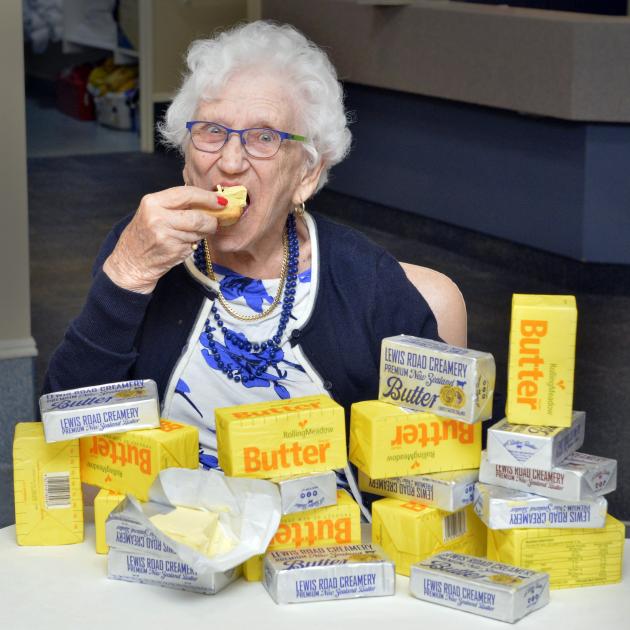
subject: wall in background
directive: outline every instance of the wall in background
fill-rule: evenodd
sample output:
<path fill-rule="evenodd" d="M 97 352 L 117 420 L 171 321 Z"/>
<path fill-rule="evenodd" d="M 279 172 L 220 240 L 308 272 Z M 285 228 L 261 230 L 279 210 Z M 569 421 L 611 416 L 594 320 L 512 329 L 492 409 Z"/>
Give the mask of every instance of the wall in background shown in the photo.
<path fill-rule="evenodd" d="M 592 124 L 526 116 L 510 112 L 351 84 L 347 84 L 347 105 L 356 121 L 352 126 L 354 141 L 351 158 L 335 168 L 329 186 L 333 190 L 407 211 L 579 260 L 602 263 L 630 264 L 630 215 L 627 210 L 630 188 L 627 166 L 630 162 L 630 125 Z"/>
<path fill-rule="evenodd" d="M 0 100 L 0 118 L 3 122 L 3 139 L 4 147 L 0 161 L 0 189 L 3 195 L 0 216 L 0 352 L 0 424 L 0 476 L 11 477 L 11 448 L 14 424 L 18 419 L 32 420 L 34 416 L 34 380 L 33 357 L 37 354 L 31 332 L 29 273 L 28 224 L 25 113 L 21 0 L 7 0 L 0 4 L 0 84 L 6 87 Z"/>

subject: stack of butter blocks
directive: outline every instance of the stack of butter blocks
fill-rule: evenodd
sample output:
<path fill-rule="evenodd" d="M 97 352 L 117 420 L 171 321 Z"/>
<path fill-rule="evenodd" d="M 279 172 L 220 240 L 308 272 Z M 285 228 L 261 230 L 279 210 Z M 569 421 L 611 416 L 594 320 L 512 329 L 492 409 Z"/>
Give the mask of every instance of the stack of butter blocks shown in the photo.
<path fill-rule="evenodd" d="M 584 441 L 586 414 L 573 409 L 573 394 L 577 313 L 574 296 L 514 295 L 513 300 L 509 359 L 507 417 L 488 430 L 487 450 L 482 456 L 479 480 L 475 488 L 474 510 L 488 527 L 488 558 L 549 574 L 551 589 L 616 583 L 620 581 L 625 530 L 623 524 L 607 514 L 607 502 L 604 496 L 616 489 L 617 464 L 614 460 L 578 452 Z"/>
<path fill-rule="evenodd" d="M 383 339 L 380 369 L 379 400 L 354 403 L 351 412 L 349 458 L 359 469 L 359 486 L 362 491 L 385 497 L 372 503 L 372 541 L 382 547 L 395 562 L 397 573 L 409 576 L 411 565 L 435 553 L 446 550 L 483 557 L 486 551 L 486 528 L 472 510 L 474 485 L 477 480 L 481 454 L 481 422 L 491 416 L 495 376 L 495 364 L 492 355 L 406 335 Z"/>
<path fill-rule="evenodd" d="M 267 479 L 276 483 L 280 492 L 283 515 L 277 531 L 268 547 L 268 552 L 361 544 L 360 508 L 347 492 L 337 489 L 335 470 L 344 468 L 347 463 L 344 409 L 324 394 L 273 402 L 263 402 L 215 409 L 219 464 L 227 476 Z M 251 582 L 263 580 L 263 556 L 256 556 L 245 563 L 243 569 L 244 577 Z"/>
<path fill-rule="evenodd" d="M 107 553 L 104 524 L 108 514 L 130 493 L 140 500 L 147 500 L 149 488 L 161 470 L 171 467 L 198 468 L 198 430 L 194 427 L 160 419 L 156 383 L 150 380 L 134 380 L 52 393 L 40 397 L 41 422 L 22 422 L 17 424 L 13 447 L 17 542 L 22 545 L 56 545 L 82 542 L 84 533 L 82 482 L 102 489 L 95 499 L 96 548 L 99 553 Z"/>

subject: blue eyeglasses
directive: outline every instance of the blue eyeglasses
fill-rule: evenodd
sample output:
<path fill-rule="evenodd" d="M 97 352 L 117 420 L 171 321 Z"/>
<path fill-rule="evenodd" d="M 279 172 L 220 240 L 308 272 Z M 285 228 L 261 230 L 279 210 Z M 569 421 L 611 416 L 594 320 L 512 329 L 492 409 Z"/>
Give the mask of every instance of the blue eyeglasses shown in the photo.
<path fill-rule="evenodd" d="M 242 145 L 249 156 L 260 159 L 266 159 L 275 156 L 284 140 L 290 140 L 302 142 L 306 142 L 306 137 L 268 128 L 232 129 L 218 123 L 203 121 L 190 121 L 186 123 L 186 127 L 190 134 L 192 142 L 195 148 L 203 152 L 214 153 L 220 151 L 227 142 L 231 134 L 238 134 Z"/>

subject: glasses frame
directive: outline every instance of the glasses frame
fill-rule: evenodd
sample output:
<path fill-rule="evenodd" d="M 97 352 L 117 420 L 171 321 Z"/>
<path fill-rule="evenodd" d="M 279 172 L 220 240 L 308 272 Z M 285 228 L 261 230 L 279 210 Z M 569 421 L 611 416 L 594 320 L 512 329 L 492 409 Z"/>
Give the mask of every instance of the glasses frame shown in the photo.
<path fill-rule="evenodd" d="M 188 130 L 192 144 L 198 151 L 209 153 L 217 153 L 222 150 L 229 140 L 232 134 L 238 134 L 241 144 L 248 156 L 254 159 L 270 159 L 276 156 L 284 140 L 291 140 L 301 142 L 307 142 L 307 137 L 282 131 L 268 127 L 256 127 L 241 129 L 234 129 L 212 121 L 194 120 L 186 122 L 186 129 Z M 249 153 L 243 133 L 257 130 L 274 132 L 280 136 L 280 142 L 277 149 L 272 155 L 266 156 L 256 156 Z M 214 125 L 226 131 L 226 136 L 222 145 L 217 149 L 213 151 L 198 148 L 194 141 L 192 131 L 193 126 L 200 123 L 210 125 Z"/>

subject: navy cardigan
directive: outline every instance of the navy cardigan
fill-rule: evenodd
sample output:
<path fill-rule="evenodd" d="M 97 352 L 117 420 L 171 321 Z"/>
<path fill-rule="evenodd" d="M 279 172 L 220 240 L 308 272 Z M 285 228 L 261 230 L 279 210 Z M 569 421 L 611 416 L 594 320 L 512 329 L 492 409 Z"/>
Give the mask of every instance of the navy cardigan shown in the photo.
<path fill-rule="evenodd" d="M 318 292 L 310 319 L 301 329 L 293 331 L 291 343 L 300 345 L 305 355 L 322 378 L 331 396 L 348 410 L 352 402 L 377 398 L 381 340 L 385 337 L 404 333 L 438 340 L 436 320 L 425 300 L 408 280 L 398 262 L 390 255 L 357 231 L 317 216 L 315 220 L 319 245 L 320 275 Z M 146 295 L 125 290 L 114 284 L 102 270 L 102 265 L 115 246 L 121 232 L 131 219 L 130 215 L 116 225 L 105 241 L 96 260 L 92 285 L 81 313 L 70 325 L 61 344 L 56 350 L 50 362 L 44 387 L 47 392 L 131 379 L 150 378 L 157 382 L 160 398 L 164 395 L 170 376 L 185 346 L 208 289 L 193 279 L 182 264 L 176 266 L 161 278 L 152 294 Z"/>

